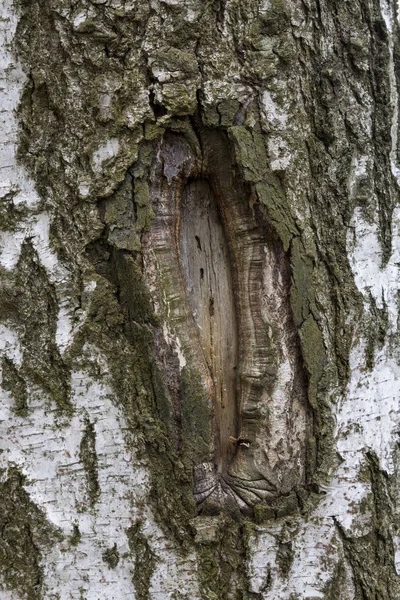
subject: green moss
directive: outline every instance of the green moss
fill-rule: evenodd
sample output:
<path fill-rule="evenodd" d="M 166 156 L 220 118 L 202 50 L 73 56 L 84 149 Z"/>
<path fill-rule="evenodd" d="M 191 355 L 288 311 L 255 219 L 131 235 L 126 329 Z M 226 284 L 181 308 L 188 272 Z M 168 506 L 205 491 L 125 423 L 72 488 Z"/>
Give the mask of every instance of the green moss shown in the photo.
<path fill-rule="evenodd" d="M 312 316 L 309 316 L 307 320 L 304 322 L 299 331 L 303 356 L 309 377 L 308 398 L 310 403 L 313 408 L 317 408 L 317 386 L 323 375 L 327 360 L 322 334 L 316 322 Z"/>
<path fill-rule="evenodd" d="M 116 545 L 115 543 L 112 547 L 108 548 L 103 552 L 102 557 L 103 561 L 107 564 L 110 569 L 112 569 L 116 568 L 119 562 L 120 556 Z"/>
<path fill-rule="evenodd" d="M 158 51 L 152 64 L 152 68 L 163 70 L 167 72 L 173 72 L 176 78 L 177 76 L 177 72 L 181 72 L 181 77 L 184 78 L 196 76 L 198 73 L 198 63 L 194 54 L 180 50 L 176 46 L 163 51 Z"/>
<path fill-rule="evenodd" d="M 8 478 L 0 484 L 0 498 L 1 502 L 0 521 L 0 577 L 6 589 L 14 590 L 26 600 L 40 600 L 42 596 L 43 569 L 42 564 L 42 551 L 48 551 L 59 535 L 47 521 L 45 516 L 31 500 L 23 487 L 24 478 L 15 467 L 8 470 Z"/>
<path fill-rule="evenodd" d="M 136 229 L 138 232 L 149 231 L 151 223 L 154 218 L 154 212 L 151 207 L 149 192 L 149 187 L 147 182 L 142 180 L 135 180 L 134 189 L 135 199 L 135 203 L 137 207 L 137 212 Z"/>
<path fill-rule="evenodd" d="M 342 597 L 344 588 L 346 590 L 347 581 L 347 577 L 346 568 L 345 564 L 343 560 L 339 560 L 335 566 L 334 571 L 332 576 L 329 580 L 324 587 L 323 592 L 324 596 L 324 600 L 336 600 Z"/>
<path fill-rule="evenodd" d="M 246 69 L 254 79 L 264 83 L 272 79 L 277 73 L 279 63 L 279 59 L 277 55 L 274 51 L 275 42 L 271 39 L 271 47 L 266 50 L 249 52 L 246 64 Z"/>
<path fill-rule="evenodd" d="M 369 300 L 370 310 L 367 318 L 366 331 L 367 343 L 365 351 L 365 360 L 367 369 L 372 370 L 375 362 L 375 353 L 377 349 L 382 349 L 385 342 L 386 336 L 389 326 L 388 308 L 382 293 L 382 308 L 378 308 L 375 300 L 371 294 L 369 294 Z"/>
<path fill-rule="evenodd" d="M 182 414 L 182 439 L 184 446 L 184 450 L 190 460 L 195 464 L 200 463 L 208 459 L 210 450 L 211 424 L 211 410 L 210 401 L 206 392 L 200 381 L 200 376 L 192 369 L 184 367 L 181 372 Z"/>
<path fill-rule="evenodd" d="M 20 374 L 15 364 L 6 357 L 3 357 L 2 362 L 2 387 L 7 391 L 11 392 L 15 403 L 13 408 L 16 414 L 20 416 L 26 416 L 28 411 L 28 401 L 26 383 L 24 379 Z"/>
<path fill-rule="evenodd" d="M 145 139 L 149 141 L 152 141 L 161 137 L 162 137 L 165 132 L 165 128 L 153 123 L 146 123 L 145 126 Z"/>
<path fill-rule="evenodd" d="M 218 127 L 222 119 L 221 115 L 219 114 L 217 106 L 213 102 L 210 106 L 204 102 L 202 109 L 202 121 L 205 127 L 209 127 L 211 128 Z"/>
<path fill-rule="evenodd" d="M 100 490 L 98 479 L 98 463 L 96 449 L 96 434 L 93 423 L 90 422 L 88 418 L 85 419 L 85 426 L 80 445 L 79 458 L 83 465 L 85 471 L 89 501 L 89 506 L 93 508 L 99 498 Z"/>
<path fill-rule="evenodd" d="M 149 173 L 149 168 L 152 161 L 154 148 L 154 144 L 147 141 L 142 141 L 139 147 L 137 160 L 135 161 L 130 169 L 130 173 L 132 174 L 134 178 L 140 180 L 144 180 L 148 177 Z"/>
<path fill-rule="evenodd" d="M 127 322 L 126 322 L 128 329 L 132 321 L 139 324 L 150 323 L 153 325 L 157 325 L 157 319 L 152 308 L 150 293 L 145 283 L 140 269 L 132 255 L 125 252 L 119 252 L 115 254 L 115 261 L 116 273 L 118 280 L 118 285 L 120 292 L 120 300 L 126 311 Z"/>
<path fill-rule="evenodd" d="M 196 91 L 197 93 L 197 86 L 195 82 L 190 82 L 186 83 L 180 82 L 174 83 L 165 83 L 162 87 L 162 92 L 163 104 L 170 115 L 177 116 L 191 115 L 195 112 L 197 104 Z"/>
<path fill-rule="evenodd" d="M 215 537 L 215 541 L 208 543 L 202 543 L 197 545 L 198 580 L 202 599 L 207 600 L 227 600 L 235 597 L 235 573 L 241 561 L 241 544 L 239 526 L 238 524 L 227 519 L 222 518 L 219 522 L 218 534 Z"/>
<path fill-rule="evenodd" d="M 247 569 L 249 540 L 253 532 L 253 525 L 250 523 L 233 520 L 225 516 L 217 517 L 197 517 L 195 527 L 198 532 L 203 529 L 203 522 L 211 524 L 212 530 L 212 535 L 196 535 L 196 548 L 198 572 L 198 578 L 201 597 L 204 600 L 256 600 L 260 596 L 250 592 L 250 588 Z"/>
<path fill-rule="evenodd" d="M 290 257 L 292 270 L 293 282 L 290 299 L 292 308 L 295 325 L 299 327 L 309 316 L 310 311 L 315 312 L 315 292 L 313 282 L 313 261 L 306 253 L 304 246 L 300 237 L 297 237 L 292 240 Z"/>
<path fill-rule="evenodd" d="M 149 231 L 155 215 L 151 206 L 149 191 L 148 176 L 153 154 L 153 143 L 148 141 L 144 141 L 139 148 L 138 158 L 130 170 L 130 172 L 134 178 L 134 200 L 136 211 L 136 219 L 135 228 L 138 233 Z M 157 126 L 150 137 L 152 139 L 156 139 Z"/>
<path fill-rule="evenodd" d="M 293 548 L 291 542 L 280 542 L 278 548 L 276 555 L 276 560 L 278 567 L 279 573 L 282 578 L 287 578 L 289 574 L 293 561 L 294 557 L 294 553 Z"/>
<path fill-rule="evenodd" d="M 124 181 L 112 196 L 108 198 L 100 204 L 99 209 L 103 214 L 104 222 L 108 225 L 109 229 L 108 239 L 110 244 L 119 249 L 131 251 L 136 251 L 140 250 L 140 241 L 135 229 L 134 223 L 133 188 L 132 176 L 128 172 Z"/>
<path fill-rule="evenodd" d="M 124 181 L 128 170 L 136 161 L 138 157 L 139 144 L 142 139 L 143 135 L 142 127 L 138 127 L 132 132 L 128 133 L 124 130 L 118 135 L 119 149 L 116 155 L 111 158 L 104 161 L 96 174 L 91 175 L 92 183 L 92 192 L 99 197 L 108 197 L 116 192 Z M 114 137 L 113 132 L 100 141 L 100 145 L 97 141 L 91 150 L 93 154 L 100 147 L 106 144 L 110 138 Z"/>
<path fill-rule="evenodd" d="M 150 600 L 149 590 L 151 577 L 155 569 L 157 558 L 142 531 L 142 524 L 139 520 L 126 531 L 128 539 L 130 551 L 134 557 L 134 571 L 132 580 L 135 587 L 135 597 L 139 600 Z"/>
<path fill-rule="evenodd" d="M 254 520 L 256 524 L 261 524 L 271 519 L 275 519 L 275 513 L 274 508 L 266 504 L 261 503 L 254 505 Z"/>
<path fill-rule="evenodd" d="M 215 124 L 224 127 L 229 127 L 233 125 L 240 114 L 240 110 L 241 106 L 239 102 L 235 99 L 223 99 L 217 106 L 217 110 L 219 117 L 219 123 Z"/>
<path fill-rule="evenodd" d="M 298 231 L 291 215 L 291 211 L 286 199 L 284 189 L 278 177 L 272 173 L 267 173 L 263 181 L 257 184 L 255 187 L 259 200 L 265 211 L 269 222 L 271 223 L 278 234 L 283 244 L 284 250 L 288 251 L 293 236 L 298 235 Z"/>
<path fill-rule="evenodd" d="M 79 527 L 77 523 L 73 523 L 73 532 L 69 539 L 70 543 L 73 547 L 76 547 L 79 543 L 81 539 L 81 533 Z"/>
<path fill-rule="evenodd" d="M 310 435 L 307 439 L 306 450 L 307 472 L 310 477 L 315 471 L 317 466 L 317 458 L 318 450 L 317 441 L 315 437 Z"/>
<path fill-rule="evenodd" d="M 233 126 L 229 128 L 229 134 L 234 144 L 236 159 L 243 172 L 244 179 L 249 182 L 253 183 L 257 183 L 264 180 L 269 170 L 266 150 L 264 136 L 260 134 L 251 131 L 244 126 Z"/>
<path fill-rule="evenodd" d="M 284 0 L 271 0 L 266 11 L 263 14 L 262 19 L 266 28 L 266 31 L 270 34 L 276 35 L 284 31 L 288 28 L 290 21 L 290 5 Z"/>
<path fill-rule="evenodd" d="M 299 499 L 296 492 L 292 492 L 288 494 L 269 499 L 267 503 L 259 503 L 254 506 L 254 520 L 257 524 L 261 524 L 267 521 L 293 515 L 299 513 Z"/>

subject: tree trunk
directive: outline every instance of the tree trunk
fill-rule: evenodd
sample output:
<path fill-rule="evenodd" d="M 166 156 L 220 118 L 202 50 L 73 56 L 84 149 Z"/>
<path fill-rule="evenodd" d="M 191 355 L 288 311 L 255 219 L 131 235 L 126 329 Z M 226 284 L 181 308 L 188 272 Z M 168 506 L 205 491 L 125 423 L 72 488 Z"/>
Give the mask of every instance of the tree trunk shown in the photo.
<path fill-rule="evenodd" d="M 400 366 L 398 339 L 400 241 L 398 107 L 400 45 L 398 8 L 395 0 L 14 0 L 1 0 L 0 36 L 1 54 L 0 371 L 1 375 L 0 436 L 0 596 L 2 600 L 167 600 L 290 600 L 303 599 L 384 600 L 400 598 L 399 468 Z"/>

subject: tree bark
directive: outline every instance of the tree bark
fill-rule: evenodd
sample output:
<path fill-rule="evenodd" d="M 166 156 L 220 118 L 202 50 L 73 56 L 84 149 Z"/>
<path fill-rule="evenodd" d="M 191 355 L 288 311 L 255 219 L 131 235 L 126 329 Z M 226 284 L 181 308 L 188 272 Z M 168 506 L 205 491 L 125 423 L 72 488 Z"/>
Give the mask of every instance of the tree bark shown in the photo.
<path fill-rule="evenodd" d="M 400 365 L 398 324 L 400 281 L 399 140 L 399 11 L 395 0 L 135 0 L 0 0 L 1 91 L 0 320 L 0 598 L 6 600 L 164 600 L 290 600 L 303 599 L 384 600 L 400 598 L 399 467 Z"/>

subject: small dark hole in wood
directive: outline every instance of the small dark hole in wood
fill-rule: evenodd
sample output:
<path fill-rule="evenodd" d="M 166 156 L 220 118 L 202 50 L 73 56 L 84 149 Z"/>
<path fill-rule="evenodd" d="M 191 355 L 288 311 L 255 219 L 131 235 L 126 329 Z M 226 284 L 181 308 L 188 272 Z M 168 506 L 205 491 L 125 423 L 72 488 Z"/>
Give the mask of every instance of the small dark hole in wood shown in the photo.
<path fill-rule="evenodd" d="M 203 280 L 204 278 L 204 269 L 202 268 L 200 268 L 200 279 Z"/>
<path fill-rule="evenodd" d="M 197 246 L 200 251 L 202 250 L 201 244 L 199 236 L 195 236 L 196 242 L 197 242 Z"/>

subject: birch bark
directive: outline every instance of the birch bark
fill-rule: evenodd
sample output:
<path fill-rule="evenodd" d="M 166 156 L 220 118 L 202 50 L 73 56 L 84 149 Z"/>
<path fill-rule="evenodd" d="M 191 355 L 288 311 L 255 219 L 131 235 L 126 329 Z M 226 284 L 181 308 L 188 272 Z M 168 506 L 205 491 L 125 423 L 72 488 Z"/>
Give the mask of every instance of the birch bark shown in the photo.
<path fill-rule="evenodd" d="M 395 0 L 215 0 L 0 0 L 0 196 L 0 598 L 6 600 L 158 600 L 395 599 L 400 597 L 399 442 L 400 391 L 399 318 L 400 277 L 399 44 L 400 12 Z M 186 207 L 206 196 L 213 209 L 207 226 L 200 226 L 207 203 L 189 220 L 181 206 L 183 196 Z M 215 388 L 227 379 L 234 392 Z M 200 286 L 212 279 L 212 292 Z M 191 286 L 195 271 L 201 279 Z"/>

